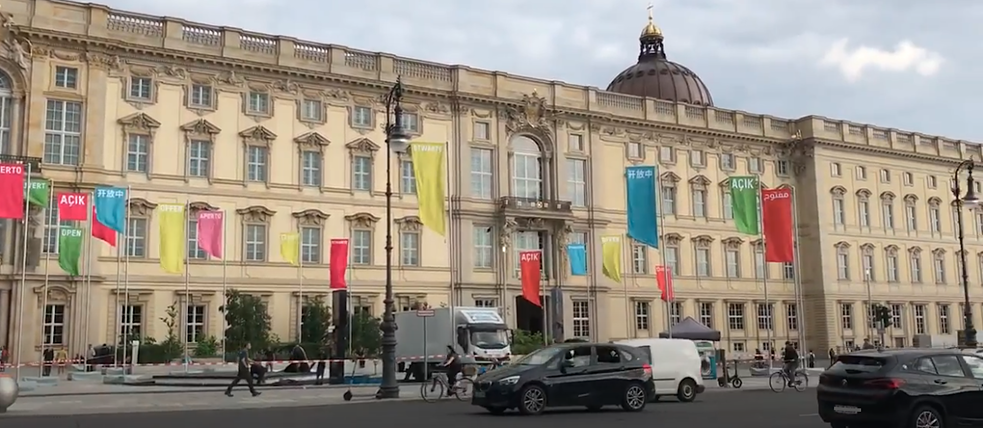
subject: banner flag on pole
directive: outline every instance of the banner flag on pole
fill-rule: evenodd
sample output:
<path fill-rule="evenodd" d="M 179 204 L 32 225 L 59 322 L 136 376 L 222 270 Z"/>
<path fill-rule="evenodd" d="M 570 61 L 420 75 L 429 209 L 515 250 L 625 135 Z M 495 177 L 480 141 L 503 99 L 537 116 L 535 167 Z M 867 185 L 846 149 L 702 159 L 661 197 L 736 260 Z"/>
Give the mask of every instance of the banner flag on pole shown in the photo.
<path fill-rule="evenodd" d="M 522 251 L 519 253 L 520 263 L 520 270 L 522 293 L 522 297 L 531 303 L 537 306 L 542 306 L 540 301 L 541 267 L 541 256 L 542 252 L 538 250 L 532 251 Z"/>
<path fill-rule="evenodd" d="M 567 249 L 568 258 L 570 265 L 571 275 L 578 276 L 583 276 L 587 274 L 586 247 L 584 244 L 568 244 Z"/>
<path fill-rule="evenodd" d="M 661 301 L 668 302 L 674 301 L 674 290 L 671 271 L 669 267 L 660 265 L 661 266 L 656 266 L 656 276 L 658 287 L 661 293 Z"/>
<path fill-rule="evenodd" d="M 83 245 L 83 229 L 70 227 L 61 227 L 60 231 L 58 253 L 58 262 L 60 267 L 68 274 L 74 276 L 80 275 L 80 266 L 79 262 L 81 257 Z"/>
<path fill-rule="evenodd" d="M 349 241 L 346 237 L 339 239 L 331 239 L 330 242 L 329 268 L 330 272 L 330 290 L 347 289 L 346 277 L 349 255 Z"/>
<path fill-rule="evenodd" d="M 732 211 L 734 221 L 738 232 L 743 234 L 752 235 L 760 235 L 758 216 L 758 197 L 760 185 L 756 176 L 740 176 L 730 178 L 730 188 Z"/>
<path fill-rule="evenodd" d="M 115 248 L 117 244 L 117 232 L 107 227 L 98 221 L 98 217 L 96 214 L 96 208 L 94 204 L 92 207 L 92 216 L 91 231 L 92 237 L 94 237 L 105 242 Z"/>
<path fill-rule="evenodd" d="M 5 164 L 0 164 L 0 219 L 23 219 L 25 212 L 24 200 L 25 176 L 25 167 L 21 164 Z"/>
<path fill-rule="evenodd" d="M 187 222 L 185 215 L 185 204 L 169 203 L 161 203 L 156 209 L 160 224 L 160 243 L 159 252 L 160 264 L 164 272 L 178 274 L 183 273 L 183 266 L 186 255 L 185 243 L 186 239 L 185 230 Z"/>
<path fill-rule="evenodd" d="M 656 204 L 656 170 L 654 166 L 628 166 L 626 170 L 626 185 L 628 236 L 641 243 L 654 248 L 658 248 L 658 218 Z"/>
<path fill-rule="evenodd" d="M 602 273 L 607 277 L 617 282 L 621 282 L 622 278 L 621 268 L 622 260 L 622 237 L 619 235 L 601 236 L 602 246 Z"/>
<path fill-rule="evenodd" d="M 60 192 L 56 194 L 57 200 L 58 217 L 60 221 L 88 221 L 88 199 L 89 195 L 85 193 L 76 193 Z"/>
<path fill-rule="evenodd" d="M 29 203 L 38 206 L 45 207 L 49 200 L 50 184 L 50 180 L 44 179 L 32 179 L 30 182 L 30 188 L 27 187 L 27 183 L 25 180 L 25 197 Z"/>
<path fill-rule="evenodd" d="M 410 150 L 416 187 L 416 191 L 419 207 L 419 216 L 422 223 L 440 235 L 445 237 L 445 211 L 444 207 L 445 175 L 445 143 L 435 143 L 413 142 L 410 146 Z"/>
<path fill-rule="evenodd" d="M 779 188 L 777 189 L 765 189 L 761 190 L 763 234 L 765 241 L 765 261 L 770 262 L 790 263 L 794 262 L 794 250 L 792 200 L 792 190 L 788 188 Z"/>
<path fill-rule="evenodd" d="M 222 259 L 224 250 L 223 246 L 224 212 L 218 211 L 200 210 L 197 214 L 197 243 L 198 247 L 211 257 L 218 259 Z"/>
<path fill-rule="evenodd" d="M 96 220 L 103 225 L 121 234 L 125 234 L 125 228 L 128 196 L 126 188 L 110 187 L 96 187 L 95 191 L 94 204 L 96 208 Z"/>
<path fill-rule="evenodd" d="M 294 266 L 300 266 L 300 257 L 299 253 L 300 239 L 299 233 L 281 233 L 280 238 L 280 253 L 283 260 Z"/>

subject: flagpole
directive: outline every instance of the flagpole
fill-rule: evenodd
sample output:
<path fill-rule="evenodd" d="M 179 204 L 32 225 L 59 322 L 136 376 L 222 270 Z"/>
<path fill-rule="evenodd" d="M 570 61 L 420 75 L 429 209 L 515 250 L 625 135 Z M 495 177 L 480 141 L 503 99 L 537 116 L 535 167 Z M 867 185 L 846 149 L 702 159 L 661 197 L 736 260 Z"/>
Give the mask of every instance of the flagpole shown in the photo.
<path fill-rule="evenodd" d="M 303 336 L 301 331 L 303 322 L 302 318 L 303 314 L 304 293 L 303 254 L 302 236 L 303 232 L 301 227 L 298 234 L 298 266 L 299 288 L 297 308 L 296 329 L 297 327 L 297 344 L 302 343 Z"/>
<path fill-rule="evenodd" d="M 17 379 L 20 379 L 22 358 L 23 328 L 24 324 L 23 320 L 25 295 L 27 290 L 27 258 L 29 235 L 30 194 L 32 171 L 31 163 L 27 163 L 26 168 L 26 179 L 27 197 L 25 201 L 23 220 L 24 233 L 23 233 L 21 273 L 21 284 L 18 305 L 18 330 L 16 340 L 15 356 L 16 368 L 15 374 Z M 46 313 L 46 308 L 42 308 L 42 314 Z M 50 183 L 49 185 L 49 193 L 51 192 Z M 43 248 L 47 242 L 42 243 Z M 42 330 L 45 330 L 42 323 Z"/>
<path fill-rule="evenodd" d="M 113 230 L 117 235 L 117 242 L 116 251 L 117 255 L 116 260 L 117 265 L 116 274 L 115 298 L 116 314 L 113 337 L 114 344 L 113 347 L 113 366 L 118 368 L 118 359 L 119 353 L 117 349 L 121 340 L 122 326 L 122 302 L 121 298 L 122 286 L 121 277 L 122 279 L 122 262 L 123 252 L 127 250 L 128 242 L 126 235 L 126 220 L 123 226 L 123 233 Z M 129 195 L 127 194 L 124 199 L 124 209 L 129 210 L 125 206 L 128 201 Z"/>
<path fill-rule="evenodd" d="M 769 368 L 771 368 L 773 359 L 771 358 L 775 353 L 774 345 L 772 336 L 774 328 L 774 311 L 771 305 L 768 284 L 768 266 L 766 254 L 763 261 L 764 274 L 762 276 L 765 303 L 765 307 L 768 316 L 766 326 L 767 342 L 769 345 L 768 351 L 769 355 Z M 766 250 L 766 246 L 765 237 L 763 229 L 762 188 L 760 176 L 756 179 L 758 188 L 756 196 L 757 200 L 758 228 L 762 243 L 762 248 L 763 254 Z M 758 330 L 760 335 L 760 324 Z M 758 340 L 760 346 L 760 338 Z"/>
<path fill-rule="evenodd" d="M 541 277 L 539 288 L 542 295 L 541 306 L 543 317 L 543 334 L 544 346 L 548 347 L 550 344 L 549 318 L 548 309 L 548 296 L 545 283 Z M 545 251 L 540 249 L 540 268 L 543 270 L 545 258 Z M 452 330 L 456 330 L 456 326 L 453 325 L 453 310 L 451 310 L 452 324 Z"/>
<path fill-rule="evenodd" d="M 632 245 L 628 235 L 624 234 L 621 239 L 622 243 L 620 250 L 624 260 L 621 264 L 631 264 L 628 266 L 623 266 L 622 269 L 621 281 L 623 289 L 623 294 L 625 302 L 626 334 L 626 339 L 636 336 L 631 324 L 631 314 L 632 316 L 631 305 L 627 284 L 627 275 L 630 271 L 634 276 L 633 258 L 631 252 Z M 624 257 L 627 252 L 628 256 Z"/>
<path fill-rule="evenodd" d="M 804 322 L 805 300 L 804 294 L 801 288 L 801 279 L 799 263 L 800 259 L 799 252 L 797 200 L 797 192 L 795 188 L 791 186 L 792 196 L 793 234 L 794 244 L 793 281 L 796 298 L 797 333 L 800 353 L 809 351 L 806 345 L 806 327 Z"/>
<path fill-rule="evenodd" d="M 126 193 L 125 210 L 124 241 L 124 267 L 123 304 L 128 306 L 129 300 L 129 261 L 130 257 L 129 244 L 130 221 L 131 211 L 130 206 L 131 196 L 131 186 L 128 185 Z M 127 343 L 130 333 L 129 326 L 124 333 L 121 331 L 123 342 L 122 358 L 123 374 L 127 374 L 127 366 L 126 362 L 127 348 Z M 128 316 L 125 312 L 128 312 L 129 321 L 132 322 L 132 307 L 130 310 L 124 312 L 124 316 Z M 122 318 L 120 324 L 122 331 Z M 119 308 L 122 312 L 123 305 Z"/>
<path fill-rule="evenodd" d="M 190 305 L 190 266 L 189 249 L 187 245 L 189 234 L 188 226 L 190 215 L 189 210 L 190 206 L 189 199 L 186 198 L 183 211 L 184 215 L 183 223 L 184 227 L 184 244 L 185 248 L 184 255 L 184 288 L 185 294 L 183 311 L 184 317 L 183 323 L 184 349 L 184 354 L 183 363 L 185 372 L 189 371 L 189 342 L 190 338 L 188 332 L 188 320 Z"/>
<path fill-rule="evenodd" d="M 661 299 L 663 303 L 667 328 L 667 334 L 668 338 L 672 338 L 672 331 L 670 307 L 670 302 L 674 297 L 674 289 L 671 294 L 669 290 L 670 286 L 669 280 L 671 273 L 667 261 L 666 247 L 664 242 L 665 238 L 665 227 L 666 219 L 663 204 L 664 201 L 659 190 L 660 178 L 656 172 L 656 202 L 658 205 L 658 222 L 657 226 L 660 237 L 660 245 L 659 252 L 661 257 L 663 269 L 662 275 L 665 286 L 664 294 L 667 298 Z M 658 269 L 656 273 L 658 276 Z M 658 284 L 658 277 L 656 279 Z"/>
<path fill-rule="evenodd" d="M 355 264 L 351 262 L 352 258 L 353 246 L 352 244 L 353 240 L 349 238 L 347 249 L 348 251 L 347 260 L 348 260 L 346 272 L 347 279 L 346 282 L 346 296 L 345 303 L 346 305 L 345 312 L 347 316 L 346 322 L 348 330 L 347 350 L 347 354 L 341 357 L 345 358 L 352 354 L 353 346 L 352 340 L 353 326 L 353 311 L 354 305 L 352 291 L 353 284 L 352 283 Z"/>
<path fill-rule="evenodd" d="M 39 373 L 39 377 L 43 376 L 45 364 L 44 358 L 44 352 L 47 345 L 45 342 L 45 329 L 44 329 L 48 296 L 48 291 L 50 274 L 49 269 L 51 251 L 45 252 L 45 259 L 44 280 L 42 290 L 43 298 L 42 296 L 41 325 L 40 343 L 40 357 L 39 361 L 41 362 Z M 54 202 L 53 181 L 49 181 L 49 195 L 48 204 L 46 210 L 50 210 Z M 56 212 L 55 220 L 58 224 L 57 233 L 55 234 L 56 244 L 60 239 L 61 229 L 60 212 Z M 44 232 L 50 229 L 51 224 L 49 212 L 45 211 Z"/>
<path fill-rule="evenodd" d="M 222 229 L 223 233 L 222 238 L 222 306 L 225 306 L 227 299 L 227 289 L 228 285 L 227 276 L 228 261 L 227 244 L 227 225 L 226 212 L 223 210 L 222 221 Z M 226 333 L 228 326 L 227 321 L 223 313 L 222 320 L 222 354 L 223 362 L 226 361 L 227 343 Z M 196 235 L 200 238 L 200 235 Z"/>
<path fill-rule="evenodd" d="M 82 321 L 83 327 L 83 334 L 80 346 L 83 353 L 83 370 L 87 369 L 88 347 L 90 323 L 91 303 L 92 294 L 91 289 L 92 244 L 93 244 L 92 235 L 93 226 L 95 219 L 93 210 L 94 204 L 93 200 L 95 193 L 91 192 L 87 200 L 87 215 L 89 219 L 86 250 L 85 273 L 83 280 L 85 307 L 84 317 Z"/>

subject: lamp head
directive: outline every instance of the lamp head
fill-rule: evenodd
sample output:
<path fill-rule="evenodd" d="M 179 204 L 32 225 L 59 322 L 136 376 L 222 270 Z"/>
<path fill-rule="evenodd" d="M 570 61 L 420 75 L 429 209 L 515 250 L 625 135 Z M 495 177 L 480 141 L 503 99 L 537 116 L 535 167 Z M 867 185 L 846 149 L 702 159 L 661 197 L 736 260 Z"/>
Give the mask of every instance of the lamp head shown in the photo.
<path fill-rule="evenodd" d="M 410 139 L 407 133 L 403 130 L 402 126 L 394 125 L 390 129 L 387 138 L 389 149 L 398 154 L 405 154 L 408 150 L 410 142 Z"/>
<path fill-rule="evenodd" d="M 977 209 L 980 205 L 980 199 L 975 193 L 974 189 L 971 186 L 967 191 L 965 197 L 963 197 L 961 201 L 963 207 L 970 209 Z"/>

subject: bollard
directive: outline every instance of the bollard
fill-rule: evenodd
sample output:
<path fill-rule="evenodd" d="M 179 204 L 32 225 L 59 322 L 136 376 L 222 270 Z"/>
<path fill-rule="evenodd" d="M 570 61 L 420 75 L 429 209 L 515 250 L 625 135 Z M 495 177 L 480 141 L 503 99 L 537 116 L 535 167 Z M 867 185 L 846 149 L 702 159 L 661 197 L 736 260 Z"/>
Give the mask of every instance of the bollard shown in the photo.
<path fill-rule="evenodd" d="M 19 395 L 19 388 L 16 379 L 0 372 L 0 413 L 6 413 L 7 409 L 15 403 Z"/>

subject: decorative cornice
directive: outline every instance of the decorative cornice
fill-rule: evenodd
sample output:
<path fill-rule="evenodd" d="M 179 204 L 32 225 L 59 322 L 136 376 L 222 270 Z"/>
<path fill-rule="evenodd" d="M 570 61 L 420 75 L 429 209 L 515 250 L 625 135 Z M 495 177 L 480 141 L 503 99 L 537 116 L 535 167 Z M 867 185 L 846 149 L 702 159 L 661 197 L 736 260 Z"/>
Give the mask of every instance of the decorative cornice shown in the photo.
<path fill-rule="evenodd" d="M 292 217 L 299 220 L 302 225 L 320 226 L 324 224 L 322 223 L 329 218 L 329 214 L 323 212 L 317 209 L 306 209 L 301 211 L 291 213 Z"/>
<path fill-rule="evenodd" d="M 359 228 L 370 228 L 374 226 L 381 218 L 377 217 L 370 213 L 364 212 L 360 212 L 354 214 L 345 216 L 345 220 L 349 222 L 352 227 Z"/>
<path fill-rule="evenodd" d="M 674 232 L 663 234 L 662 238 L 666 243 L 671 245 L 675 245 L 679 244 L 682 240 L 684 236 Z"/>
<path fill-rule="evenodd" d="M 414 232 L 422 230 L 422 222 L 418 216 L 407 216 L 395 220 L 395 222 L 399 227 L 401 231 L 412 231 Z"/>
<path fill-rule="evenodd" d="M 180 127 L 181 131 L 191 134 L 207 136 L 215 135 L 220 133 L 221 129 L 205 119 L 201 118 L 185 124 Z"/>
<path fill-rule="evenodd" d="M 242 217 L 243 222 L 250 223 L 250 222 L 263 223 L 268 222 L 271 217 L 276 214 L 276 212 L 265 207 L 261 206 L 249 206 L 249 207 L 236 210 L 236 213 Z"/>
<path fill-rule="evenodd" d="M 346 144 L 345 147 L 354 153 L 373 154 L 379 150 L 380 150 L 380 146 L 371 140 L 367 138 L 359 138 Z"/>
<path fill-rule="evenodd" d="M 158 205 L 147 200 L 142 198 L 130 198 L 128 201 L 128 206 L 131 214 L 137 216 L 149 216 Z"/>
<path fill-rule="evenodd" d="M 240 132 L 239 131 L 239 136 L 245 140 L 268 143 L 276 139 L 277 135 L 262 125 L 256 125 Z"/>
<path fill-rule="evenodd" d="M 327 138 L 316 132 L 309 132 L 294 138 L 294 142 L 304 147 L 312 148 L 318 150 L 322 150 L 330 144 L 330 142 Z"/>
<path fill-rule="evenodd" d="M 124 126 L 124 128 L 132 130 L 142 130 L 152 132 L 156 130 L 161 126 L 160 122 L 154 119 L 147 114 L 142 112 L 138 112 L 118 119 L 118 123 Z"/>

